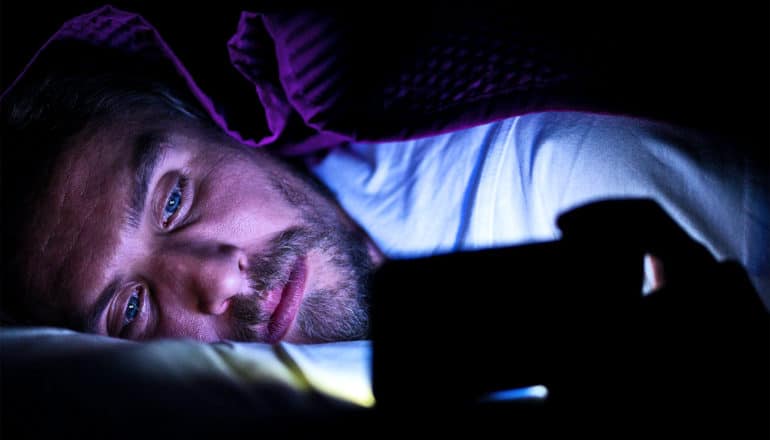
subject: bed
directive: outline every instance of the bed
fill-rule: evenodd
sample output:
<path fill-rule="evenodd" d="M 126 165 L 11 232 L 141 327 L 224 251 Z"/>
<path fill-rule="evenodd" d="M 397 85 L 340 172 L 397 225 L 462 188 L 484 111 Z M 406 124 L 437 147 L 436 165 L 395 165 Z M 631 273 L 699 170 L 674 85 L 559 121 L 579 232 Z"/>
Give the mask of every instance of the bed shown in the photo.
<path fill-rule="evenodd" d="M 206 344 L 190 340 L 162 340 L 142 344 L 55 328 L 3 326 L 0 330 L 3 438 L 45 435 L 132 437 L 139 435 L 352 435 L 467 432 L 487 436 L 508 428 L 522 436 L 582 432 L 659 435 L 666 426 L 682 436 L 710 432 L 766 439 L 770 411 L 767 312 L 742 267 L 699 257 L 681 266 L 668 287 L 672 294 L 650 302 L 637 314 L 644 248 L 669 242 L 617 228 L 617 220 L 633 231 L 670 231 L 671 243 L 690 243 L 657 206 L 638 201 L 591 205 L 560 222 L 564 237 L 488 251 L 470 250 L 438 258 L 415 256 L 390 262 L 379 275 L 371 340 L 312 345 L 233 343 Z M 767 90 L 767 65 L 752 70 L 717 37 L 696 44 L 690 34 L 706 38 L 706 25 L 681 32 L 681 23 L 695 12 L 671 11 L 661 18 L 661 3 L 639 12 L 639 21 L 658 20 L 659 34 L 646 40 L 635 35 L 646 26 L 619 16 L 612 24 L 594 18 L 599 5 L 571 6 L 558 18 L 537 6 L 415 9 L 397 2 L 374 21 L 365 9 L 300 9 L 266 2 L 261 8 L 224 7 L 216 18 L 208 7 L 142 5 L 136 12 L 129 1 L 119 7 L 95 5 L 61 27 L 34 62 L 45 65 L 49 53 L 71 49 L 117 52 L 130 62 L 138 59 L 187 88 L 229 134 L 256 148 L 276 148 L 290 158 L 314 157 L 342 144 L 410 141 L 543 111 L 575 110 L 651 118 L 733 137 L 757 163 L 766 163 L 768 107 L 756 91 Z M 458 299 L 470 289 L 493 293 L 512 281 L 502 275 L 512 265 L 525 268 L 514 282 L 521 292 L 538 294 L 491 296 L 468 318 L 477 332 L 445 334 L 437 330 L 452 325 L 452 317 L 469 312 L 444 299 L 429 320 L 419 313 L 436 307 L 435 295 Z M 760 21 L 757 14 L 704 8 L 699 12 L 712 19 Z M 732 41 L 766 54 L 754 27 L 747 26 Z M 484 285 L 439 276 L 464 270 L 483 275 Z M 384 291 L 415 298 L 412 311 L 404 311 Z M 632 340 L 616 340 L 611 329 L 634 327 L 645 328 L 631 331 Z M 568 292 L 592 291 L 592 301 L 574 300 Z M 733 306 L 724 305 L 721 295 L 728 291 L 741 299 Z M 600 282 L 587 275 L 598 267 L 609 275 Z M 702 91 L 718 77 L 730 86 Z M 749 111 L 725 116 L 723 109 L 739 107 Z M 190 13 L 182 24 L 171 25 L 181 11 Z M 61 6 L 59 23 L 75 15 Z M 677 59 L 686 48 L 691 58 Z"/>

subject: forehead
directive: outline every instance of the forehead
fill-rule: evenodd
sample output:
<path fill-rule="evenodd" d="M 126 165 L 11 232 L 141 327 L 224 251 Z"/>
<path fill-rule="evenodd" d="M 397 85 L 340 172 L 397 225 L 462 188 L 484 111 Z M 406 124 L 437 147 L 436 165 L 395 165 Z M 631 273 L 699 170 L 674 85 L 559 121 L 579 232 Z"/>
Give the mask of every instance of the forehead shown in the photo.
<path fill-rule="evenodd" d="M 132 179 L 132 157 L 135 140 L 149 129 L 160 129 L 162 125 L 155 123 L 150 127 L 147 118 L 134 118 L 104 125 L 97 129 L 88 129 L 74 138 L 55 166 L 46 194 L 40 199 L 30 230 L 28 265 L 32 284 L 46 296 L 42 299 L 58 310 L 71 303 L 87 303 L 89 298 L 83 295 L 106 281 L 101 278 L 106 273 L 120 242 L 120 231 L 123 225 Z"/>

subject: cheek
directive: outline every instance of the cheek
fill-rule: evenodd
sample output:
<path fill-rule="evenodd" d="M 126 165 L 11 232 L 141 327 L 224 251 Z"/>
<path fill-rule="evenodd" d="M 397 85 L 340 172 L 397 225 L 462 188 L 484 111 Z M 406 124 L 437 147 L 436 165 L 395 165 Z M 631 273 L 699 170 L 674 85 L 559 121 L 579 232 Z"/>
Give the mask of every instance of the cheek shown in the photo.
<path fill-rule="evenodd" d="M 233 170 L 229 173 L 222 169 L 223 172 L 211 177 L 209 181 L 201 191 L 200 198 L 202 218 L 221 228 L 223 233 L 231 234 L 232 238 L 241 236 L 254 237 L 274 234 L 301 222 L 299 211 L 288 204 L 282 196 L 265 177 L 257 173 L 251 175 L 241 170 Z"/>
<path fill-rule="evenodd" d="M 157 331 L 153 338 L 162 338 L 166 337 L 175 338 L 191 338 L 198 341 L 205 342 L 218 342 L 221 338 L 217 330 L 211 323 L 190 314 L 175 313 L 172 311 L 162 319 L 160 323 Z"/>

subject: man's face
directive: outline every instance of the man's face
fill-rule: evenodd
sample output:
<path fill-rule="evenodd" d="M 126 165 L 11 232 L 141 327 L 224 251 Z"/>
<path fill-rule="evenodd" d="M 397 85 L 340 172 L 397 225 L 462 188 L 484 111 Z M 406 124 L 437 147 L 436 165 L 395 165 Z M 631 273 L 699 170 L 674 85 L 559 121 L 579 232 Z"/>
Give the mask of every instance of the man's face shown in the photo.
<path fill-rule="evenodd" d="M 32 222 L 33 239 L 28 247 L 30 283 L 51 296 L 39 299 L 55 314 L 45 318 L 88 331 L 132 339 L 183 336 L 205 341 L 228 340 L 314 342 L 365 337 L 368 328 L 364 281 L 382 256 L 335 204 L 281 162 L 261 150 L 249 148 L 201 129 L 192 121 L 163 119 L 148 113 L 81 134 L 56 167 L 52 185 Z"/>

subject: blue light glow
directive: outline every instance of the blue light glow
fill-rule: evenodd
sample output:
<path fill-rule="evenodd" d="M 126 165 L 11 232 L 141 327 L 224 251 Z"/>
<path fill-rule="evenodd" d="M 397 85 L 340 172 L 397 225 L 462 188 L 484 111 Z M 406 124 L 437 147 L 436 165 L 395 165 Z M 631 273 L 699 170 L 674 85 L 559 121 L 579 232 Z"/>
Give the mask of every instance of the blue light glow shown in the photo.
<path fill-rule="evenodd" d="M 548 391 L 546 387 L 542 385 L 504 390 L 491 393 L 481 399 L 482 402 L 493 402 L 508 401 L 520 399 L 543 399 L 547 397 Z"/>

